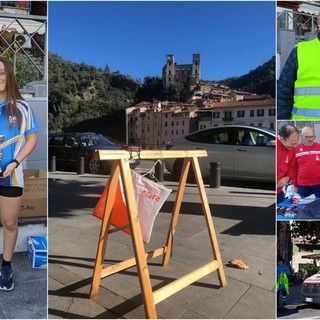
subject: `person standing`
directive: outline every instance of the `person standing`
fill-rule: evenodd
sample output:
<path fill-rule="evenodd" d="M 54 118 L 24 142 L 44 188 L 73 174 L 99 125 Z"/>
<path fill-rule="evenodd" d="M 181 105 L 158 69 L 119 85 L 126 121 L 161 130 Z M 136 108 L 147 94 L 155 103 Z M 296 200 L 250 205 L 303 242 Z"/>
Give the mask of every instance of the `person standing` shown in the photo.
<path fill-rule="evenodd" d="M 287 296 L 289 293 L 289 283 L 288 276 L 291 276 L 291 272 L 289 268 L 285 263 L 284 259 L 282 257 L 278 257 L 277 260 L 277 300 L 279 303 L 280 297 L 280 293 L 282 296 L 282 303 L 283 305 L 287 303 Z"/>
<path fill-rule="evenodd" d="M 0 165 L 1 169 L 0 180 L 0 212 L 3 229 L 3 259 L 0 274 L 0 290 L 12 290 L 14 286 L 11 263 L 18 235 L 18 217 L 23 191 L 24 184 L 22 167 L 20 164 L 33 150 L 37 143 L 37 133 L 39 126 L 30 106 L 23 99 L 19 91 L 11 64 L 4 58 L 0 56 L 0 134 L 3 142 L 0 143 L 1 156 Z"/>
<path fill-rule="evenodd" d="M 277 146 L 277 203 L 283 202 L 285 196 L 282 190 L 283 187 L 289 184 L 291 180 L 295 186 L 296 185 L 295 156 L 294 148 L 298 145 L 299 141 L 299 131 L 295 126 L 286 124 L 281 127 L 278 132 L 277 142 L 276 146 Z"/>
<path fill-rule="evenodd" d="M 297 177 L 298 192 L 302 198 L 306 197 L 314 193 L 317 198 L 320 198 L 320 144 L 315 141 L 315 137 L 314 130 L 310 127 L 304 127 L 301 132 L 301 144 L 300 142 L 295 150 L 296 173 Z"/>
<path fill-rule="evenodd" d="M 277 119 L 311 120 L 320 119 L 320 31 L 318 27 L 318 35 L 315 39 L 301 42 L 293 49 L 284 66 L 277 85 Z M 320 17 L 318 13 L 318 26 L 320 25 Z"/>

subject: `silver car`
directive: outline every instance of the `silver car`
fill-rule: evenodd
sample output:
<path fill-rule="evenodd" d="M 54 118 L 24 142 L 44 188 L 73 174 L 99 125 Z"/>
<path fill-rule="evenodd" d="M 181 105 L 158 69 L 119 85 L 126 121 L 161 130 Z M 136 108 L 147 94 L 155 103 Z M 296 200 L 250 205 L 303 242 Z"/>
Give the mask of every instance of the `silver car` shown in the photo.
<path fill-rule="evenodd" d="M 210 174 L 210 162 L 220 162 L 221 166 L 221 178 L 227 179 L 249 180 L 271 182 L 275 182 L 275 143 L 276 135 L 275 131 L 267 128 L 239 125 L 230 125 L 215 127 L 195 132 L 168 143 L 167 149 L 172 150 L 206 150 L 209 156 L 204 158 L 199 158 L 200 168 L 204 179 L 208 179 Z M 168 171 L 176 175 L 180 175 L 183 159 L 166 159 L 165 164 Z"/>

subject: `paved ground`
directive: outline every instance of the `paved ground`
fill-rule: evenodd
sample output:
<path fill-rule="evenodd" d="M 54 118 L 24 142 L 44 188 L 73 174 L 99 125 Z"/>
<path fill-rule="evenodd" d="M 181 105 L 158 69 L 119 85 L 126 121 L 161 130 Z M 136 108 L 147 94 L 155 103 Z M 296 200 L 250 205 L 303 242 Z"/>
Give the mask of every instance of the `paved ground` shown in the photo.
<path fill-rule="evenodd" d="M 275 195 L 270 185 L 244 184 L 237 186 L 229 184 L 216 189 L 206 188 L 227 278 L 227 287 L 220 288 L 217 273 L 212 273 L 156 305 L 158 318 L 207 318 L 248 319 L 275 318 L 276 309 L 274 288 L 275 278 L 275 214 L 274 205 Z M 48 313 L 50 318 L 146 318 L 140 296 L 140 288 L 135 266 L 102 280 L 98 298 L 88 299 L 100 227 L 100 221 L 91 215 L 92 209 L 95 205 L 106 181 L 106 176 L 78 175 L 72 173 L 50 172 L 49 183 L 49 244 L 50 260 L 48 273 L 49 279 Z M 188 184 L 186 190 L 174 241 L 173 255 L 167 268 L 161 267 L 161 256 L 148 262 L 153 289 L 184 275 L 212 259 L 212 255 L 197 190 L 194 184 Z M 156 219 L 150 243 L 146 247 L 147 251 L 157 248 L 165 243 L 171 215 L 177 183 L 166 173 L 163 184 L 174 190 Z M 133 256 L 130 237 L 122 232 L 117 232 L 109 235 L 106 259 L 107 264 L 127 259 Z M 234 258 L 240 258 L 251 266 L 250 270 L 233 269 L 228 262 Z"/>
<path fill-rule="evenodd" d="M 14 289 L 11 291 L 0 291 L 0 319 L 43 319 L 47 318 L 47 269 L 34 269 L 32 268 L 28 258 L 27 253 L 16 253 L 12 262 L 13 270 L 13 274 L 15 285 Z"/>
<path fill-rule="evenodd" d="M 290 285 L 290 293 L 287 297 L 287 304 L 283 306 L 281 305 L 277 307 L 277 317 L 283 319 L 319 319 L 320 306 L 316 304 L 313 305 L 302 302 L 301 291 L 302 283 L 297 285 Z"/>

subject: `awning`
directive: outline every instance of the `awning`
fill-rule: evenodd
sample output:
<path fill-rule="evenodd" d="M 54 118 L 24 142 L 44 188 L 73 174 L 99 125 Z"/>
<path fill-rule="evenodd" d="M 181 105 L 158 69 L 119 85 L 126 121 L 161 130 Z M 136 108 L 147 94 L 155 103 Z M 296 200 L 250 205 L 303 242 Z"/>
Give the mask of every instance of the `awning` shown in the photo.
<path fill-rule="evenodd" d="M 26 32 L 30 34 L 35 33 L 44 34 L 46 29 L 45 27 L 46 21 L 37 21 L 28 19 L 20 18 L 21 17 L 14 18 L 0 17 L 0 32 L 26 33 Z"/>
<path fill-rule="evenodd" d="M 308 254 L 310 255 L 305 255 L 301 256 L 301 258 L 306 259 L 320 259 L 320 254 Z"/>

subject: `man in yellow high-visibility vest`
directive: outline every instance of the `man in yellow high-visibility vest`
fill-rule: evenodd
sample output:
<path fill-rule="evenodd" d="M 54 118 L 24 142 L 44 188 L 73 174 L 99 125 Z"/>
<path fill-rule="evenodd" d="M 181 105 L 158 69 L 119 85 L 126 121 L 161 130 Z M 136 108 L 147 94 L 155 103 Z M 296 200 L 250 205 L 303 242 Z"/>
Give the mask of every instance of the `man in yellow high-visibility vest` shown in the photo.
<path fill-rule="evenodd" d="M 283 69 L 278 82 L 277 91 L 277 119 L 284 119 L 305 120 L 320 120 L 320 27 L 320 16 L 318 13 L 318 35 L 314 40 L 300 42 L 292 51 Z"/>

